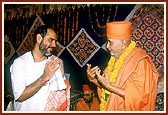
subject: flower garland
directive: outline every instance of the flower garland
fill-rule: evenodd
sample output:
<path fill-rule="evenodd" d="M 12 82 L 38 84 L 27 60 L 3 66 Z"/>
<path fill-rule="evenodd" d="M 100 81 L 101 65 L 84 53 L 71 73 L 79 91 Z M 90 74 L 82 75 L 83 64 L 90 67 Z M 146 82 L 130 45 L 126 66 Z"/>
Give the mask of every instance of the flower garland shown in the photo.
<path fill-rule="evenodd" d="M 117 61 L 116 62 L 115 64 L 115 57 L 113 56 L 112 55 L 107 65 L 107 73 L 110 80 L 110 82 L 113 86 L 118 76 L 118 72 L 120 69 L 122 65 L 124 60 L 135 46 L 136 46 L 136 43 L 133 41 L 131 41 L 130 45 L 126 48 L 123 54 L 121 54 L 121 55 Z M 110 94 L 110 92 L 102 88 L 101 99 L 100 109 L 101 111 L 105 111 L 107 106 L 107 104 Z"/>

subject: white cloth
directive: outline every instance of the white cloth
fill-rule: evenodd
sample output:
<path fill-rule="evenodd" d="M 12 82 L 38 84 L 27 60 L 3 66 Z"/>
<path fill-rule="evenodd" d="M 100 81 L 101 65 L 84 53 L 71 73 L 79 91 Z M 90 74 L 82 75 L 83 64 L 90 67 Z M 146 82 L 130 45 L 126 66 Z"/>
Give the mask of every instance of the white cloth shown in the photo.
<path fill-rule="evenodd" d="M 24 90 L 26 86 L 30 85 L 32 83 L 38 79 L 44 72 L 45 64 L 51 59 L 49 58 L 41 62 L 34 62 L 33 56 L 32 56 L 31 52 L 28 52 L 14 60 L 14 62 L 11 66 L 10 70 L 11 72 L 12 85 L 14 97 L 15 101 L 16 100 L 20 97 Z M 66 86 L 64 82 L 65 77 L 63 78 L 61 74 L 61 70 L 59 68 L 58 70 L 52 78 L 34 95 L 28 99 L 22 102 L 15 102 L 14 100 L 14 110 L 17 111 L 43 111 L 50 91 L 53 90 L 61 90 L 66 88 Z"/>
<path fill-rule="evenodd" d="M 60 90 L 67 88 L 66 87 L 66 85 L 65 85 L 63 77 L 62 78 L 60 67 L 56 72 L 54 76 L 54 77 L 51 78 L 49 82 L 50 86 L 49 91 Z"/>

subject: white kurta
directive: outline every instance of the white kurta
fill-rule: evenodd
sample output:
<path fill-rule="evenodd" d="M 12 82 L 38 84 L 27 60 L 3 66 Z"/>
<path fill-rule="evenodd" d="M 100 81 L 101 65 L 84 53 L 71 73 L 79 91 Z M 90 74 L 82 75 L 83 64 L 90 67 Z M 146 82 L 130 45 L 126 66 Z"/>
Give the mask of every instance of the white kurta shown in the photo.
<path fill-rule="evenodd" d="M 44 72 L 45 64 L 51 59 L 49 58 L 41 62 L 34 62 L 33 56 L 32 56 L 31 52 L 28 52 L 23 55 L 17 58 L 11 66 L 10 70 L 11 72 L 12 86 L 14 95 L 14 99 L 17 100 L 21 95 L 26 87 L 38 79 Z M 65 77 L 63 78 L 61 74 L 61 70 L 59 69 L 58 69 L 54 76 L 48 81 L 46 85 L 42 86 L 42 88 L 33 96 L 26 100 L 22 102 L 14 102 L 14 110 L 17 111 L 43 111 L 47 100 L 48 94 L 49 96 L 49 91 L 54 90 L 59 90 L 67 88 L 64 82 Z"/>

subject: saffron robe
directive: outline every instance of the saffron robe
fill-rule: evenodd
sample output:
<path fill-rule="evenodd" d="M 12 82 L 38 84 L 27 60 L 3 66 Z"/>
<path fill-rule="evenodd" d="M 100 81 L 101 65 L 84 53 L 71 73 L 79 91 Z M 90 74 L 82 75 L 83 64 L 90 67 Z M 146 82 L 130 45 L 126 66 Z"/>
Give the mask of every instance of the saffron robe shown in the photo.
<path fill-rule="evenodd" d="M 118 76 L 116 80 L 115 86 L 116 86 L 125 90 L 125 98 L 113 93 L 110 94 L 109 100 L 107 104 L 107 111 L 151 111 L 155 110 L 155 102 L 157 91 L 157 83 L 159 75 L 150 57 L 146 53 L 144 50 L 135 47 L 125 59 L 119 71 Z M 100 97 L 101 91 L 98 87 L 98 92 Z"/>
<path fill-rule="evenodd" d="M 82 98 L 77 102 L 76 107 L 76 111 L 99 111 L 100 110 L 100 106 L 98 100 L 94 97 L 93 96 L 93 101 L 91 106 L 89 109 L 89 107 L 85 102 L 83 98 Z"/>

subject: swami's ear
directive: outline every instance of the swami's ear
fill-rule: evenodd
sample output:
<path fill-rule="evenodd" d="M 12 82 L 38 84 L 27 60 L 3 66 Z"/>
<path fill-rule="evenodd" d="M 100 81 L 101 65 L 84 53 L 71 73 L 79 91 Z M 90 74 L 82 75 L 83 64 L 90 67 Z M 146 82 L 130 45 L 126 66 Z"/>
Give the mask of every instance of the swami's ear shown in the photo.
<path fill-rule="evenodd" d="M 42 40 L 42 36 L 39 34 L 37 34 L 36 40 L 37 38 L 37 43 L 39 43 L 40 44 Z"/>
<path fill-rule="evenodd" d="M 121 45 L 122 49 L 125 49 L 127 44 L 127 41 L 125 40 L 120 41 L 122 42 L 122 47 Z"/>

